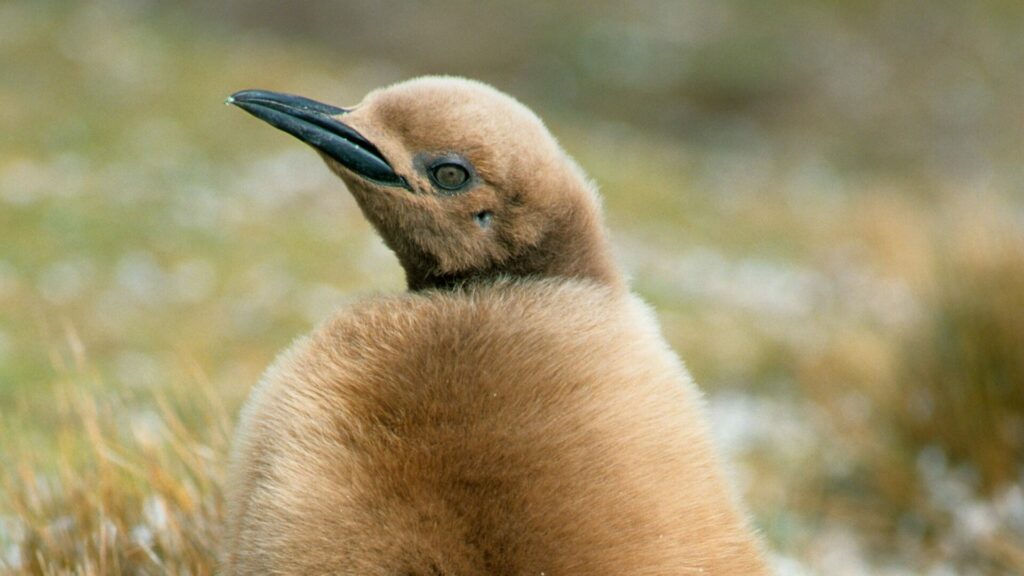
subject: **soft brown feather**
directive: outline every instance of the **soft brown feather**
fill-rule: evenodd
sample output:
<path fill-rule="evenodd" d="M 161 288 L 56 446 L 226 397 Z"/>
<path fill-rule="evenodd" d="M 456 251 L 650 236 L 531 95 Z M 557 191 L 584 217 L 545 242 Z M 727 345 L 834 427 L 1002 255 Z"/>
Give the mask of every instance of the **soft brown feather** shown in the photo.
<path fill-rule="evenodd" d="M 255 391 L 240 428 L 231 506 L 236 513 L 228 536 L 233 574 L 257 574 L 272 569 L 291 574 L 431 575 L 538 574 L 754 574 L 762 571 L 756 541 L 736 508 L 709 441 L 698 392 L 675 357 L 664 344 L 649 311 L 638 301 L 587 281 L 499 283 L 459 292 L 431 292 L 365 300 L 343 311 L 280 358 Z"/>
<path fill-rule="evenodd" d="M 613 261 L 601 220 L 599 197 L 582 172 L 563 151 L 535 114 L 513 98 L 479 82 L 443 77 L 423 77 L 371 93 L 344 120 L 376 144 L 394 166 L 415 166 L 417 155 L 459 152 L 472 162 L 483 182 L 454 199 L 432 193 L 432 186 L 423 174 L 411 169 L 402 173 L 414 188 L 413 195 L 403 189 L 383 188 L 356 177 L 328 157 L 327 164 L 345 181 L 363 211 L 401 261 L 411 289 L 429 288 L 460 280 L 502 275 L 552 277 L 590 277 L 611 285 L 625 286 Z M 486 238 L 473 229 L 471 215 L 483 209 L 494 211 L 495 225 Z"/>
<path fill-rule="evenodd" d="M 255 389 L 241 416 L 229 479 L 225 566 L 226 574 L 340 574 L 378 576 L 765 574 L 758 540 L 741 513 L 709 440 L 701 396 L 674 353 L 667 347 L 650 310 L 627 291 L 608 249 L 596 193 L 535 116 L 515 101 L 481 84 L 428 78 L 373 94 L 352 114 L 351 123 L 379 147 L 395 167 L 412 163 L 416 152 L 442 146 L 468 156 L 486 181 L 457 199 L 432 195 L 411 171 L 414 191 L 388 190 L 360 180 L 330 161 L 407 270 L 411 293 L 374 297 L 350 305 L 280 356 Z M 466 215 L 482 207 L 495 210 L 496 229 L 481 232 L 466 226 Z"/>

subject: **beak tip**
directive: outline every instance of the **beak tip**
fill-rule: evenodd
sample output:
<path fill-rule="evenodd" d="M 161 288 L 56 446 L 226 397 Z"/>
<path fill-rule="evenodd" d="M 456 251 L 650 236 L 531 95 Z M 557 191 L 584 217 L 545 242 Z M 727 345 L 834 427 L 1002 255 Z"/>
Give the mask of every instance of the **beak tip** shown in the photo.
<path fill-rule="evenodd" d="M 261 97 L 266 95 L 266 92 L 258 90 L 247 89 L 234 92 L 225 99 L 224 103 L 229 106 L 233 105 L 245 109 L 247 103 L 259 103 Z"/>

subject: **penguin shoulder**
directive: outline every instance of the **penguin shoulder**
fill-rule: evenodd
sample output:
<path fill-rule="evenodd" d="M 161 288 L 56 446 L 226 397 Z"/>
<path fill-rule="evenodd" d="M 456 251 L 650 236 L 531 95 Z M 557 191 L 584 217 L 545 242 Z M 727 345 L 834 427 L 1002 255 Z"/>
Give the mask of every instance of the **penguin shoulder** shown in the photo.
<path fill-rule="evenodd" d="M 518 380 L 532 371 L 557 368 L 578 373 L 608 370 L 618 360 L 636 368 L 652 361 L 689 387 L 693 387 L 680 361 L 663 340 L 654 312 L 636 296 L 589 280 L 571 279 L 505 280 L 453 290 L 431 290 L 357 299 L 336 312 L 309 335 L 299 339 L 274 362 L 263 378 L 260 389 L 280 383 L 293 390 L 297 387 L 354 386 L 365 392 L 366 388 L 411 385 L 409 381 L 458 374 L 462 377 L 519 374 Z"/>

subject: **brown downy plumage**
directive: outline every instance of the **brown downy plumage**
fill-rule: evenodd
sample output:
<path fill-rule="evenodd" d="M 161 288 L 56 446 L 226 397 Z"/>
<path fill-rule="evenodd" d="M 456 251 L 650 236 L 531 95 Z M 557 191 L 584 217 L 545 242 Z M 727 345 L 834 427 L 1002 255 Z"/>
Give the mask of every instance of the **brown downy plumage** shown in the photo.
<path fill-rule="evenodd" d="M 313 145 L 342 179 L 406 271 L 409 293 L 365 299 L 344 309 L 279 357 L 253 392 L 241 416 L 228 484 L 228 516 L 224 560 L 227 574 L 344 574 L 370 576 L 765 574 L 757 539 L 737 506 L 709 439 L 699 391 L 664 341 L 651 311 L 628 291 L 610 253 L 594 188 L 535 116 L 515 100 L 475 81 L 424 77 L 371 93 L 357 108 L 341 109 L 298 97 L 259 91 L 239 92 L 228 101 Z"/>

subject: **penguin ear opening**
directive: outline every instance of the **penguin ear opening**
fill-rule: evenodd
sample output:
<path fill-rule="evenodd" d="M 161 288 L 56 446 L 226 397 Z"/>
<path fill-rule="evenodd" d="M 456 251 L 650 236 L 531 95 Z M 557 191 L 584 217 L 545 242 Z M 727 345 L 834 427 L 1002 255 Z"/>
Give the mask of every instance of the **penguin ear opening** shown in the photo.
<path fill-rule="evenodd" d="M 348 110 L 299 96 L 261 90 L 243 90 L 230 96 L 225 103 L 237 106 L 257 118 L 303 141 L 360 177 L 377 184 L 412 189 L 404 177 L 398 174 L 376 146 L 350 126 L 335 117 L 349 113 Z"/>
<path fill-rule="evenodd" d="M 474 215 L 474 219 L 480 227 L 485 229 L 490 227 L 493 219 L 493 213 L 489 210 L 484 210 Z"/>

